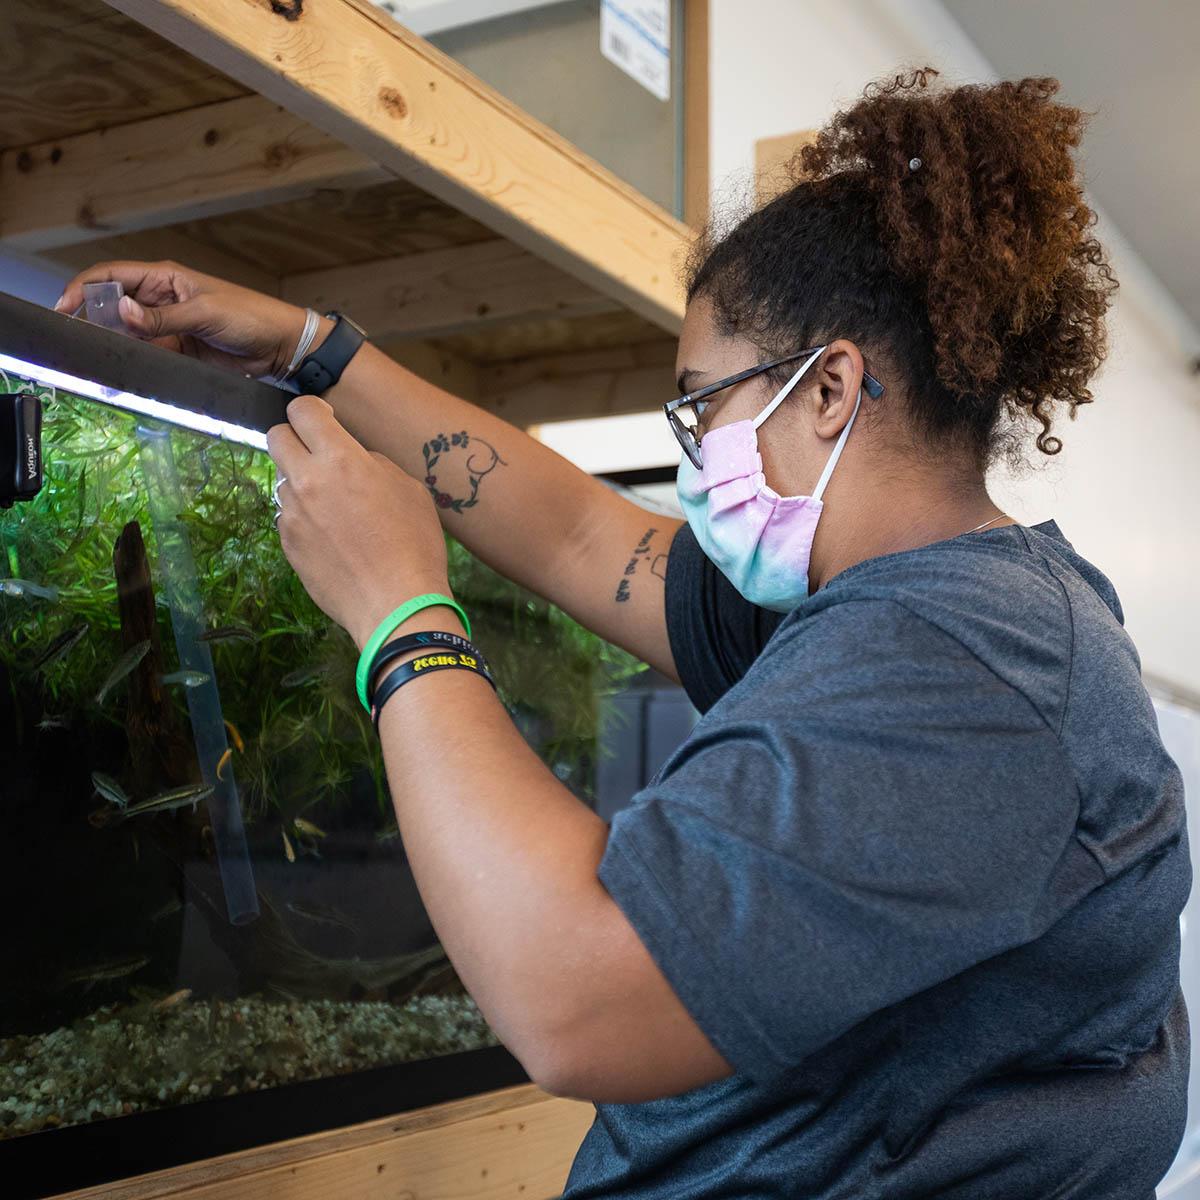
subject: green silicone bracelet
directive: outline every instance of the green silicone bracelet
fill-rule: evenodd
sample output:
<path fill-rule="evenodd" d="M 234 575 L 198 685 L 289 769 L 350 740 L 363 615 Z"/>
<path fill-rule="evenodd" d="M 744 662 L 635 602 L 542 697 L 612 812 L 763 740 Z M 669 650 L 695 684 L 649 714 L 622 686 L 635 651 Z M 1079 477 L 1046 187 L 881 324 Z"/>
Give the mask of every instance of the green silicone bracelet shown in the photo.
<path fill-rule="evenodd" d="M 367 691 L 371 664 L 376 654 L 384 642 L 397 627 L 414 614 L 428 607 L 443 606 L 452 608 L 458 614 L 469 640 L 471 636 L 471 628 L 466 613 L 452 597 L 442 594 L 430 593 L 415 597 L 399 607 L 381 622 L 364 646 L 359 658 L 356 674 L 357 694 L 365 710 L 370 713 L 371 709 Z"/>

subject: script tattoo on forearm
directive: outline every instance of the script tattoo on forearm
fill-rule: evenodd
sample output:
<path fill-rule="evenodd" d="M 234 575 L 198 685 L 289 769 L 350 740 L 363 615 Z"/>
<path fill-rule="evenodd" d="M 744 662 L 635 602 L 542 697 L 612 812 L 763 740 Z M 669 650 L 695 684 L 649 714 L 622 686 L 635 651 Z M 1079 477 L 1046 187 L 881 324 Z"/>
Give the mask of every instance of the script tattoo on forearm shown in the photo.
<path fill-rule="evenodd" d="M 461 430 L 448 436 L 440 432 L 422 445 L 422 451 L 425 463 L 426 475 L 424 481 L 439 509 L 449 509 L 459 513 L 476 505 L 481 481 L 499 465 L 507 465 L 493 446 L 485 440 Z M 466 453 L 462 466 L 466 473 L 466 485 L 469 490 L 466 496 L 455 496 L 439 487 L 439 477 L 433 470 L 440 461 L 459 449 Z"/>
<path fill-rule="evenodd" d="M 636 573 L 641 563 L 648 562 L 651 573 L 665 580 L 666 554 L 651 556 L 650 543 L 657 531 L 656 527 L 650 527 L 635 547 L 618 583 L 614 600 L 619 603 L 628 601 L 631 595 L 630 588 L 630 580 Z"/>

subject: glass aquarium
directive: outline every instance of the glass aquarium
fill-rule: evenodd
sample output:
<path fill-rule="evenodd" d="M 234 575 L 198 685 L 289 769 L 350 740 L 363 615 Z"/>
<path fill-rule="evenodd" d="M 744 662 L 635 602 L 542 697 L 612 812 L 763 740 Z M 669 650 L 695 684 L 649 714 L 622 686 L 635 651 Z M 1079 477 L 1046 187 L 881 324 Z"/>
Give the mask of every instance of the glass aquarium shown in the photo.
<path fill-rule="evenodd" d="M 228 1117 L 244 1097 L 373 1072 L 381 1111 L 338 1107 L 319 1116 L 326 1127 L 523 1080 L 438 946 L 404 855 L 371 722 L 354 695 L 355 646 L 309 599 L 283 556 L 272 522 L 272 462 L 256 444 L 281 413 L 286 394 L 4 297 L 0 310 L 0 393 L 35 392 L 43 404 L 44 485 L 35 497 L 0 512 L 0 866 L 6 922 L 0 996 L 0 1174 L 17 1144 L 53 1150 L 71 1130 L 121 1127 L 186 1106 Z M 451 540 L 451 578 L 515 723 L 559 779 L 595 808 L 607 700 L 645 675 L 639 662 L 584 630 L 552 605 L 498 577 Z M 142 1169 L 168 1164 L 186 1142 L 166 1133 Z M 60 373 L 33 369 L 48 346 L 72 359 Z M 53 341 L 20 340 L 26 317 Z M 172 423 L 176 418 L 219 429 L 223 438 Z M 180 397 L 206 395 L 207 415 Z M 237 1147 L 208 1139 L 206 1154 Z M 309 1127 L 278 1127 L 276 1136 L 313 1131 Z"/>
<path fill-rule="evenodd" d="M 407 28 L 423 36 L 523 110 L 537 118 L 662 207 L 682 218 L 684 181 L 684 0 L 644 0 L 637 4 L 595 0 L 487 0 L 483 3 L 464 3 L 460 0 L 371 0 Z"/>

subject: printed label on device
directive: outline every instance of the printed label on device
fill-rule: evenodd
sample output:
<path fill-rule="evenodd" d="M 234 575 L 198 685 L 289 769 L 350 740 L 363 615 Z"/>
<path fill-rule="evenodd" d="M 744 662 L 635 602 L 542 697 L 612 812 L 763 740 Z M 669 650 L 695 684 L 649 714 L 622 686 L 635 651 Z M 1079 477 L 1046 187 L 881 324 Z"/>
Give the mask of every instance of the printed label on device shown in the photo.
<path fill-rule="evenodd" d="M 670 0 L 602 0 L 601 15 L 601 53 L 662 101 L 670 98 Z"/>

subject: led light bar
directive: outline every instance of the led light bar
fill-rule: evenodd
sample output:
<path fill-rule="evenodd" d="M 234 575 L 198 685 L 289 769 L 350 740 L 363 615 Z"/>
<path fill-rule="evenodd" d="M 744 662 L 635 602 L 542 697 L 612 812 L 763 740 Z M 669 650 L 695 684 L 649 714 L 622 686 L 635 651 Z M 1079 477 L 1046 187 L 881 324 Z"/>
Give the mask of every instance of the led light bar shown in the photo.
<path fill-rule="evenodd" d="M 0 371 L 11 372 L 22 377 L 84 396 L 120 410 L 151 417 L 209 435 L 263 450 L 267 447 L 265 433 L 158 400 L 111 388 L 77 376 L 0 354 Z"/>
<path fill-rule="evenodd" d="M 117 409 L 156 419 L 261 450 L 266 449 L 266 430 L 286 419 L 286 407 L 292 393 L 47 309 L 0 292 L 0 370 L 73 392 Z"/>

